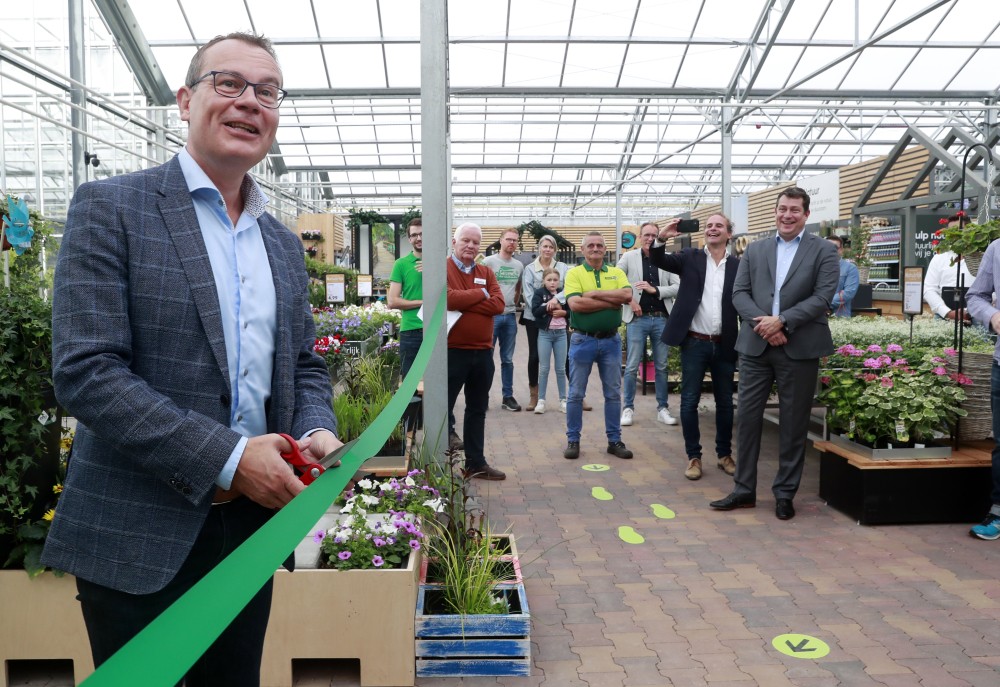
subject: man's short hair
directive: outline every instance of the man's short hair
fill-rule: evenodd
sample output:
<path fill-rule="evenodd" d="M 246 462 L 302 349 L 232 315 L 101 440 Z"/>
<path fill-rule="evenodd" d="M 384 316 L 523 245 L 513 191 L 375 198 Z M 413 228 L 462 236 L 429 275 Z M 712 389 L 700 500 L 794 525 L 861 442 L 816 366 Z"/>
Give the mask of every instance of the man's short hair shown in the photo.
<path fill-rule="evenodd" d="M 948 223 L 950 224 L 955 222 L 959 222 L 959 227 L 963 227 L 970 223 L 970 219 L 968 215 L 963 211 L 959 211 L 948 218 Z"/>
<path fill-rule="evenodd" d="M 776 208 L 782 197 L 794 199 L 801 199 L 804 211 L 808 212 L 810 207 L 810 197 L 807 191 L 797 186 L 790 186 L 782 191 L 779 195 L 776 201 Z"/>
<path fill-rule="evenodd" d="M 843 239 L 839 236 L 834 235 L 830 235 L 825 238 L 830 241 L 838 244 L 838 246 L 843 247 L 844 243 Z"/>
<path fill-rule="evenodd" d="M 413 227 L 422 227 L 422 217 L 415 217 L 410 220 L 407 225 L 407 234 L 409 237 L 410 231 Z"/>
<path fill-rule="evenodd" d="M 653 221 L 648 221 L 641 224 L 639 228 L 640 235 L 643 229 L 647 226 L 652 226 L 658 234 L 660 227 Z"/>
<path fill-rule="evenodd" d="M 227 40 L 237 40 L 265 50 L 278 64 L 278 59 L 270 40 L 264 36 L 245 32 L 233 32 L 226 35 L 219 35 L 200 47 L 192 57 L 186 77 L 185 84 L 189 87 L 193 87 L 198 79 L 203 76 L 203 60 L 204 54 L 209 48 L 218 43 Z"/>
<path fill-rule="evenodd" d="M 475 229 L 482 237 L 482 230 L 480 226 L 474 223 L 470 222 L 466 222 L 458 226 L 455 231 L 453 236 L 453 240 L 457 242 L 462 233 L 466 229 Z"/>
<path fill-rule="evenodd" d="M 714 216 L 722 217 L 725 221 L 725 225 L 728 233 L 732 234 L 735 226 L 733 221 L 724 213 L 720 211 L 721 212 L 713 212 L 709 215 L 709 219 Z"/>

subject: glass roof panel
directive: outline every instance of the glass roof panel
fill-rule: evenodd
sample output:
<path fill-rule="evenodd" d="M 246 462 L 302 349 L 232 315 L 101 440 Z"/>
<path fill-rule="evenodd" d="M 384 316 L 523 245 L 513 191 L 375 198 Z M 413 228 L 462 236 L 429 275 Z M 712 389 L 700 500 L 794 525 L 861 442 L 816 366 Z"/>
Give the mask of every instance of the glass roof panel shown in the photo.
<path fill-rule="evenodd" d="M 420 3 L 409 0 L 378 0 L 384 36 L 388 38 L 399 37 L 419 37 L 420 15 Z"/>
<path fill-rule="evenodd" d="M 153 41 L 183 38 L 191 38 L 179 2 L 137 2 L 133 0 L 130 6 L 147 40 Z M 187 58 L 190 59 L 190 50 Z"/>
<path fill-rule="evenodd" d="M 311 0 L 281 0 L 277 3 L 273 0 L 245 0 L 256 31 L 264 34 L 273 40 L 283 38 L 311 36 L 316 36 L 316 30 L 312 21 Z"/>
<path fill-rule="evenodd" d="M 890 88 L 918 51 L 910 48 L 885 48 L 873 47 L 865 50 L 859 55 L 850 72 L 843 81 L 843 86 L 847 88 L 857 88 L 886 90 Z M 939 68 L 931 63 L 929 71 L 924 74 L 925 80 L 921 86 L 931 88 L 943 86 L 943 77 Z"/>
<path fill-rule="evenodd" d="M 624 46 L 620 45 L 570 44 L 567 54 L 563 86 L 612 87 L 616 85 L 618 75 L 624 55 Z"/>
<path fill-rule="evenodd" d="M 459 88 L 473 86 L 500 86 L 502 77 L 503 53 L 503 44 L 452 44 L 449 51 L 450 83 L 453 88 Z"/>
<path fill-rule="evenodd" d="M 329 38 L 340 37 L 375 37 L 379 36 L 378 16 L 375 2 L 312 2 L 321 36 Z"/>
<path fill-rule="evenodd" d="M 674 82 L 685 51 L 683 46 L 675 45 L 657 45 L 635 44 L 630 46 L 625 63 L 620 85 L 624 87 L 642 87 L 653 88 L 671 86 Z"/>
<path fill-rule="evenodd" d="M 756 24 L 765 4 L 765 0 L 742 0 L 738 2 L 732 2 L 728 0 L 703 0 L 703 9 L 693 33 L 695 37 L 713 38 L 726 37 L 737 37 L 748 38 L 752 29 Z"/>
<path fill-rule="evenodd" d="M 620 36 L 625 37 L 629 35 L 637 0 L 618 0 L 614 2 L 608 2 L 604 0 L 576 0 L 574 8 L 572 32 L 573 37 L 588 36 Z"/>
<path fill-rule="evenodd" d="M 539 2 L 535 0 L 510 0 L 510 36 L 569 36 L 572 3 L 565 0 L 552 0 L 548 2 Z"/>
<path fill-rule="evenodd" d="M 282 72 L 284 82 L 283 86 L 287 89 L 311 89 L 326 88 L 330 85 L 327 81 L 327 73 L 322 69 L 323 49 L 316 45 L 277 45 L 275 49 Z"/>
<path fill-rule="evenodd" d="M 385 57 L 388 65 L 389 87 L 393 88 L 410 87 L 420 87 L 420 73 L 421 57 L 419 44 L 394 45 L 390 44 L 385 46 Z"/>
<path fill-rule="evenodd" d="M 725 89 L 742 53 L 742 49 L 736 47 L 702 46 L 689 48 L 686 58 L 678 76 L 677 84 L 681 86 L 709 88 L 713 85 Z"/>
<path fill-rule="evenodd" d="M 895 87 L 900 89 L 917 88 L 943 89 L 959 71 L 965 71 L 969 68 L 962 66 L 977 52 L 972 49 L 960 49 L 936 48 L 932 50 L 924 50 L 917 54 L 912 64 L 906 70 L 896 69 L 894 74 L 899 80 Z M 979 74 L 980 79 L 986 76 L 987 72 L 982 70 Z"/>
<path fill-rule="evenodd" d="M 934 29 L 951 10 L 956 3 L 949 2 L 931 11 L 920 18 L 906 24 L 892 34 L 888 39 L 896 41 L 905 40 L 926 40 L 931 34 Z M 886 30 L 913 17 L 918 11 L 924 9 L 924 3 L 903 2 L 898 0 L 890 8 L 884 23 L 879 28 L 879 32 Z"/>
<path fill-rule="evenodd" d="M 386 88 L 385 66 L 380 46 L 372 44 L 354 45 L 323 45 L 325 55 L 333 88 Z M 315 61 L 307 71 L 318 71 Z"/>
<path fill-rule="evenodd" d="M 978 50 L 968 64 L 954 78 L 948 86 L 953 89 L 971 89 L 985 87 L 995 92 L 1000 91 L 1000 75 L 997 71 L 997 55 L 995 50 Z"/>
<path fill-rule="evenodd" d="M 505 85 L 512 87 L 522 86 L 527 87 L 558 86 L 566 44 L 535 44 L 519 43 L 508 46 Z"/>
<path fill-rule="evenodd" d="M 503 2 L 449 2 L 448 7 L 448 29 L 452 38 L 494 36 L 504 36 L 507 18 L 507 4 Z M 419 22 L 419 15 L 415 20 Z"/>
<path fill-rule="evenodd" d="M 250 19 L 242 0 L 216 0 L 212 2 L 195 2 L 191 0 L 178 0 L 190 25 L 196 39 L 201 42 L 205 42 L 218 35 L 237 30 L 250 30 Z M 155 22 L 155 11 L 161 3 L 148 3 L 155 6 L 153 17 Z"/>

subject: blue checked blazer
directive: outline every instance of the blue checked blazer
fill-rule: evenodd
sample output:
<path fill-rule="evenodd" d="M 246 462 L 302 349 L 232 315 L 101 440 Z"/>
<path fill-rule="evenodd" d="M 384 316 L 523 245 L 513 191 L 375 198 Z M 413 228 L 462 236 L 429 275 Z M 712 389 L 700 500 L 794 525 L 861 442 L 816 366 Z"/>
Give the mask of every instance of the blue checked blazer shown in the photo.
<path fill-rule="evenodd" d="M 41 558 L 45 564 L 102 585 L 132 593 L 152 593 L 171 581 L 187 556 L 211 506 L 217 477 L 241 436 L 230 429 L 230 385 L 220 308 L 212 270 L 195 211 L 177 158 L 159 167 L 80 186 L 73 198 L 57 263 L 53 304 L 53 379 L 58 401 L 79 422 L 65 487 Z M 336 429 L 328 372 L 322 359 L 313 353 L 314 327 L 307 295 L 308 283 L 300 240 L 267 213 L 258 218 L 277 294 L 276 347 L 271 394 L 267 409 L 268 432 L 284 432 L 297 437 L 314 428 Z"/>

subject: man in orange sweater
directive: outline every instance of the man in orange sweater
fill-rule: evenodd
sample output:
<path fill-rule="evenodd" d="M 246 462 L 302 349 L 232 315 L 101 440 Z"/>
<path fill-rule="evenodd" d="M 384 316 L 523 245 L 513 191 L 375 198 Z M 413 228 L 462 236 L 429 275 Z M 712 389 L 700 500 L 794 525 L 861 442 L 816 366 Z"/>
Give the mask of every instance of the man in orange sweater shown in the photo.
<path fill-rule="evenodd" d="M 464 223 L 456 229 L 452 244 L 453 252 L 447 263 L 447 310 L 460 312 L 461 316 L 451 329 L 448 338 L 449 434 L 454 432 L 454 407 L 460 390 L 465 389 L 464 439 L 465 461 L 465 476 L 488 480 L 505 480 L 505 473 L 489 465 L 484 455 L 485 419 L 494 372 L 493 347 L 493 316 L 503 313 L 505 305 L 503 294 L 492 270 L 475 262 L 482 239 L 481 227 L 472 223 Z"/>

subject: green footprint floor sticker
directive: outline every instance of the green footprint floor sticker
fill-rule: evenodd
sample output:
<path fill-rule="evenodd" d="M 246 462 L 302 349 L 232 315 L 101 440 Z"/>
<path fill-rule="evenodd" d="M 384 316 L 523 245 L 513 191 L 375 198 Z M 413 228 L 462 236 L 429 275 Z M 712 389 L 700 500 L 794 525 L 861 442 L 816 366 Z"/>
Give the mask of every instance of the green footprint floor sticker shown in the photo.
<path fill-rule="evenodd" d="M 583 470 L 598 472 L 606 471 L 610 470 L 610 466 L 602 464 L 587 464 L 582 466 Z"/>
<path fill-rule="evenodd" d="M 672 519 L 676 517 L 676 513 L 662 504 L 652 504 L 651 507 L 653 514 L 660 519 Z"/>
<path fill-rule="evenodd" d="M 591 492 L 593 497 L 598 500 L 606 501 L 613 500 L 614 495 L 602 487 L 593 487 Z"/>
<path fill-rule="evenodd" d="M 639 544 L 644 543 L 645 539 L 630 526 L 620 526 L 618 529 L 618 535 L 620 539 L 627 543 L 634 544 Z"/>

